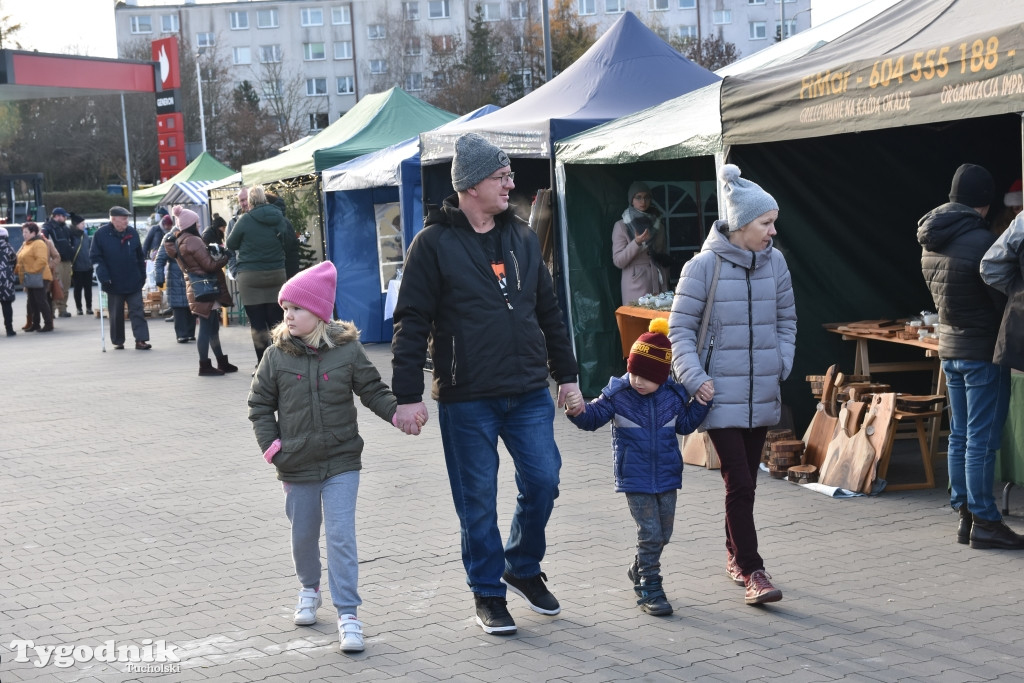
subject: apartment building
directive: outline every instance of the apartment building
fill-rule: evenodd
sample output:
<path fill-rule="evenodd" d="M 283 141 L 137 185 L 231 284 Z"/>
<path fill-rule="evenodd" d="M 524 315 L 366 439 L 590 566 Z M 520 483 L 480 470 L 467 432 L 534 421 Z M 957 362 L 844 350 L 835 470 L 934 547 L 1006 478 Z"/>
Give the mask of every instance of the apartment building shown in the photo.
<path fill-rule="evenodd" d="M 114 9 L 119 54 L 127 44 L 180 34 L 198 51 L 215 50 L 219 63 L 226 65 L 232 87 L 248 79 L 264 97 L 281 97 L 282 82 L 304 83 L 304 96 L 308 98 L 310 131 L 322 129 L 349 110 L 361 96 L 398 84 L 411 93 L 422 91 L 430 69 L 430 53 L 449 49 L 458 36 L 464 36 L 479 6 L 485 21 L 512 24 L 539 22 L 542 0 L 241 0 L 214 2 L 187 0 L 177 5 L 144 0 L 125 0 Z M 771 44 L 780 29 L 787 37 L 810 26 L 810 0 L 573 0 L 574 8 L 582 19 L 597 26 L 599 36 L 628 9 L 663 36 L 703 37 L 717 35 L 736 45 L 742 57 Z M 529 88 L 529 74 L 523 74 L 524 83 Z M 550 10 L 557 0 L 548 0 Z"/>

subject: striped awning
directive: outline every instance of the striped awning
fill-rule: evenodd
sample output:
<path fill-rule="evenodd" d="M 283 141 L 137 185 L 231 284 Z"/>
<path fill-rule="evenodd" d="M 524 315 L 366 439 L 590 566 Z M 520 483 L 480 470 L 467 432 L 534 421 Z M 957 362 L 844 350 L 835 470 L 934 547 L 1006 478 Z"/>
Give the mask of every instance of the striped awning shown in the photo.
<path fill-rule="evenodd" d="M 191 204 L 204 205 L 208 204 L 209 199 L 206 190 L 209 186 L 213 185 L 218 181 L 180 181 L 175 183 L 172 189 L 161 199 L 160 204 L 164 205 L 183 204 Z"/>

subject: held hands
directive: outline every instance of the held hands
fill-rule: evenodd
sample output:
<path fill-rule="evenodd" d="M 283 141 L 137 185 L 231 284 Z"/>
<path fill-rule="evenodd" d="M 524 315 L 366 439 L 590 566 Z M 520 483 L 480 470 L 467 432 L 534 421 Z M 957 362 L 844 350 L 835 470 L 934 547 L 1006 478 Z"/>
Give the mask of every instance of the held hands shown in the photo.
<path fill-rule="evenodd" d="M 702 405 L 707 405 L 714 397 L 715 392 L 712 380 L 707 380 L 700 386 L 694 395 L 694 399 L 698 401 Z"/>
<path fill-rule="evenodd" d="M 559 391 L 557 403 L 558 407 L 564 408 L 567 415 L 575 417 L 584 412 L 586 404 L 576 382 L 559 385 Z"/>
<path fill-rule="evenodd" d="M 421 428 L 428 422 L 428 415 L 426 407 L 423 402 L 412 404 L 406 404 L 398 405 L 396 412 L 392 419 L 393 425 L 408 435 L 419 435 Z"/>

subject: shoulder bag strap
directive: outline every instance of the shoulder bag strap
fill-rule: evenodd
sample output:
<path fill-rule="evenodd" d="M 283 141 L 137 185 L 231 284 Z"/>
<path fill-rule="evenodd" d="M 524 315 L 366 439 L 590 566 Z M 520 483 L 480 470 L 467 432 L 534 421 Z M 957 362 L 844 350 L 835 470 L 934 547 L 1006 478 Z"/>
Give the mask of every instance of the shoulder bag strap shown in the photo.
<path fill-rule="evenodd" d="M 696 351 L 698 356 L 703 347 L 710 321 L 715 296 L 720 273 L 722 258 L 716 252 L 715 256 L 716 260 L 714 272 L 711 284 L 709 288 L 704 311 L 696 342 Z"/>

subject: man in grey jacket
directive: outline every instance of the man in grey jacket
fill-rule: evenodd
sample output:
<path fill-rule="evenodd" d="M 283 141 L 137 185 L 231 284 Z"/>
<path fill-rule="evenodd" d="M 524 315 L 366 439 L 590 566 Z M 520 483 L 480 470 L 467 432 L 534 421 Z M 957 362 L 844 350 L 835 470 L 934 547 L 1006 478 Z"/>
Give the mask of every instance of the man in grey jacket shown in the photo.
<path fill-rule="evenodd" d="M 1013 532 L 1003 521 L 993 494 L 995 461 L 1009 404 L 1009 369 L 991 362 L 1006 296 L 984 283 L 979 272 L 982 257 L 995 241 L 985 219 L 990 207 L 994 183 L 991 175 L 984 167 L 965 163 L 956 170 L 948 201 L 920 218 L 917 237 L 922 247 L 922 270 L 939 315 L 939 355 L 946 378 L 948 399 L 951 411 L 947 458 L 951 489 L 950 504 L 959 514 L 957 541 L 978 548 L 1024 549 L 1024 538 Z"/>

